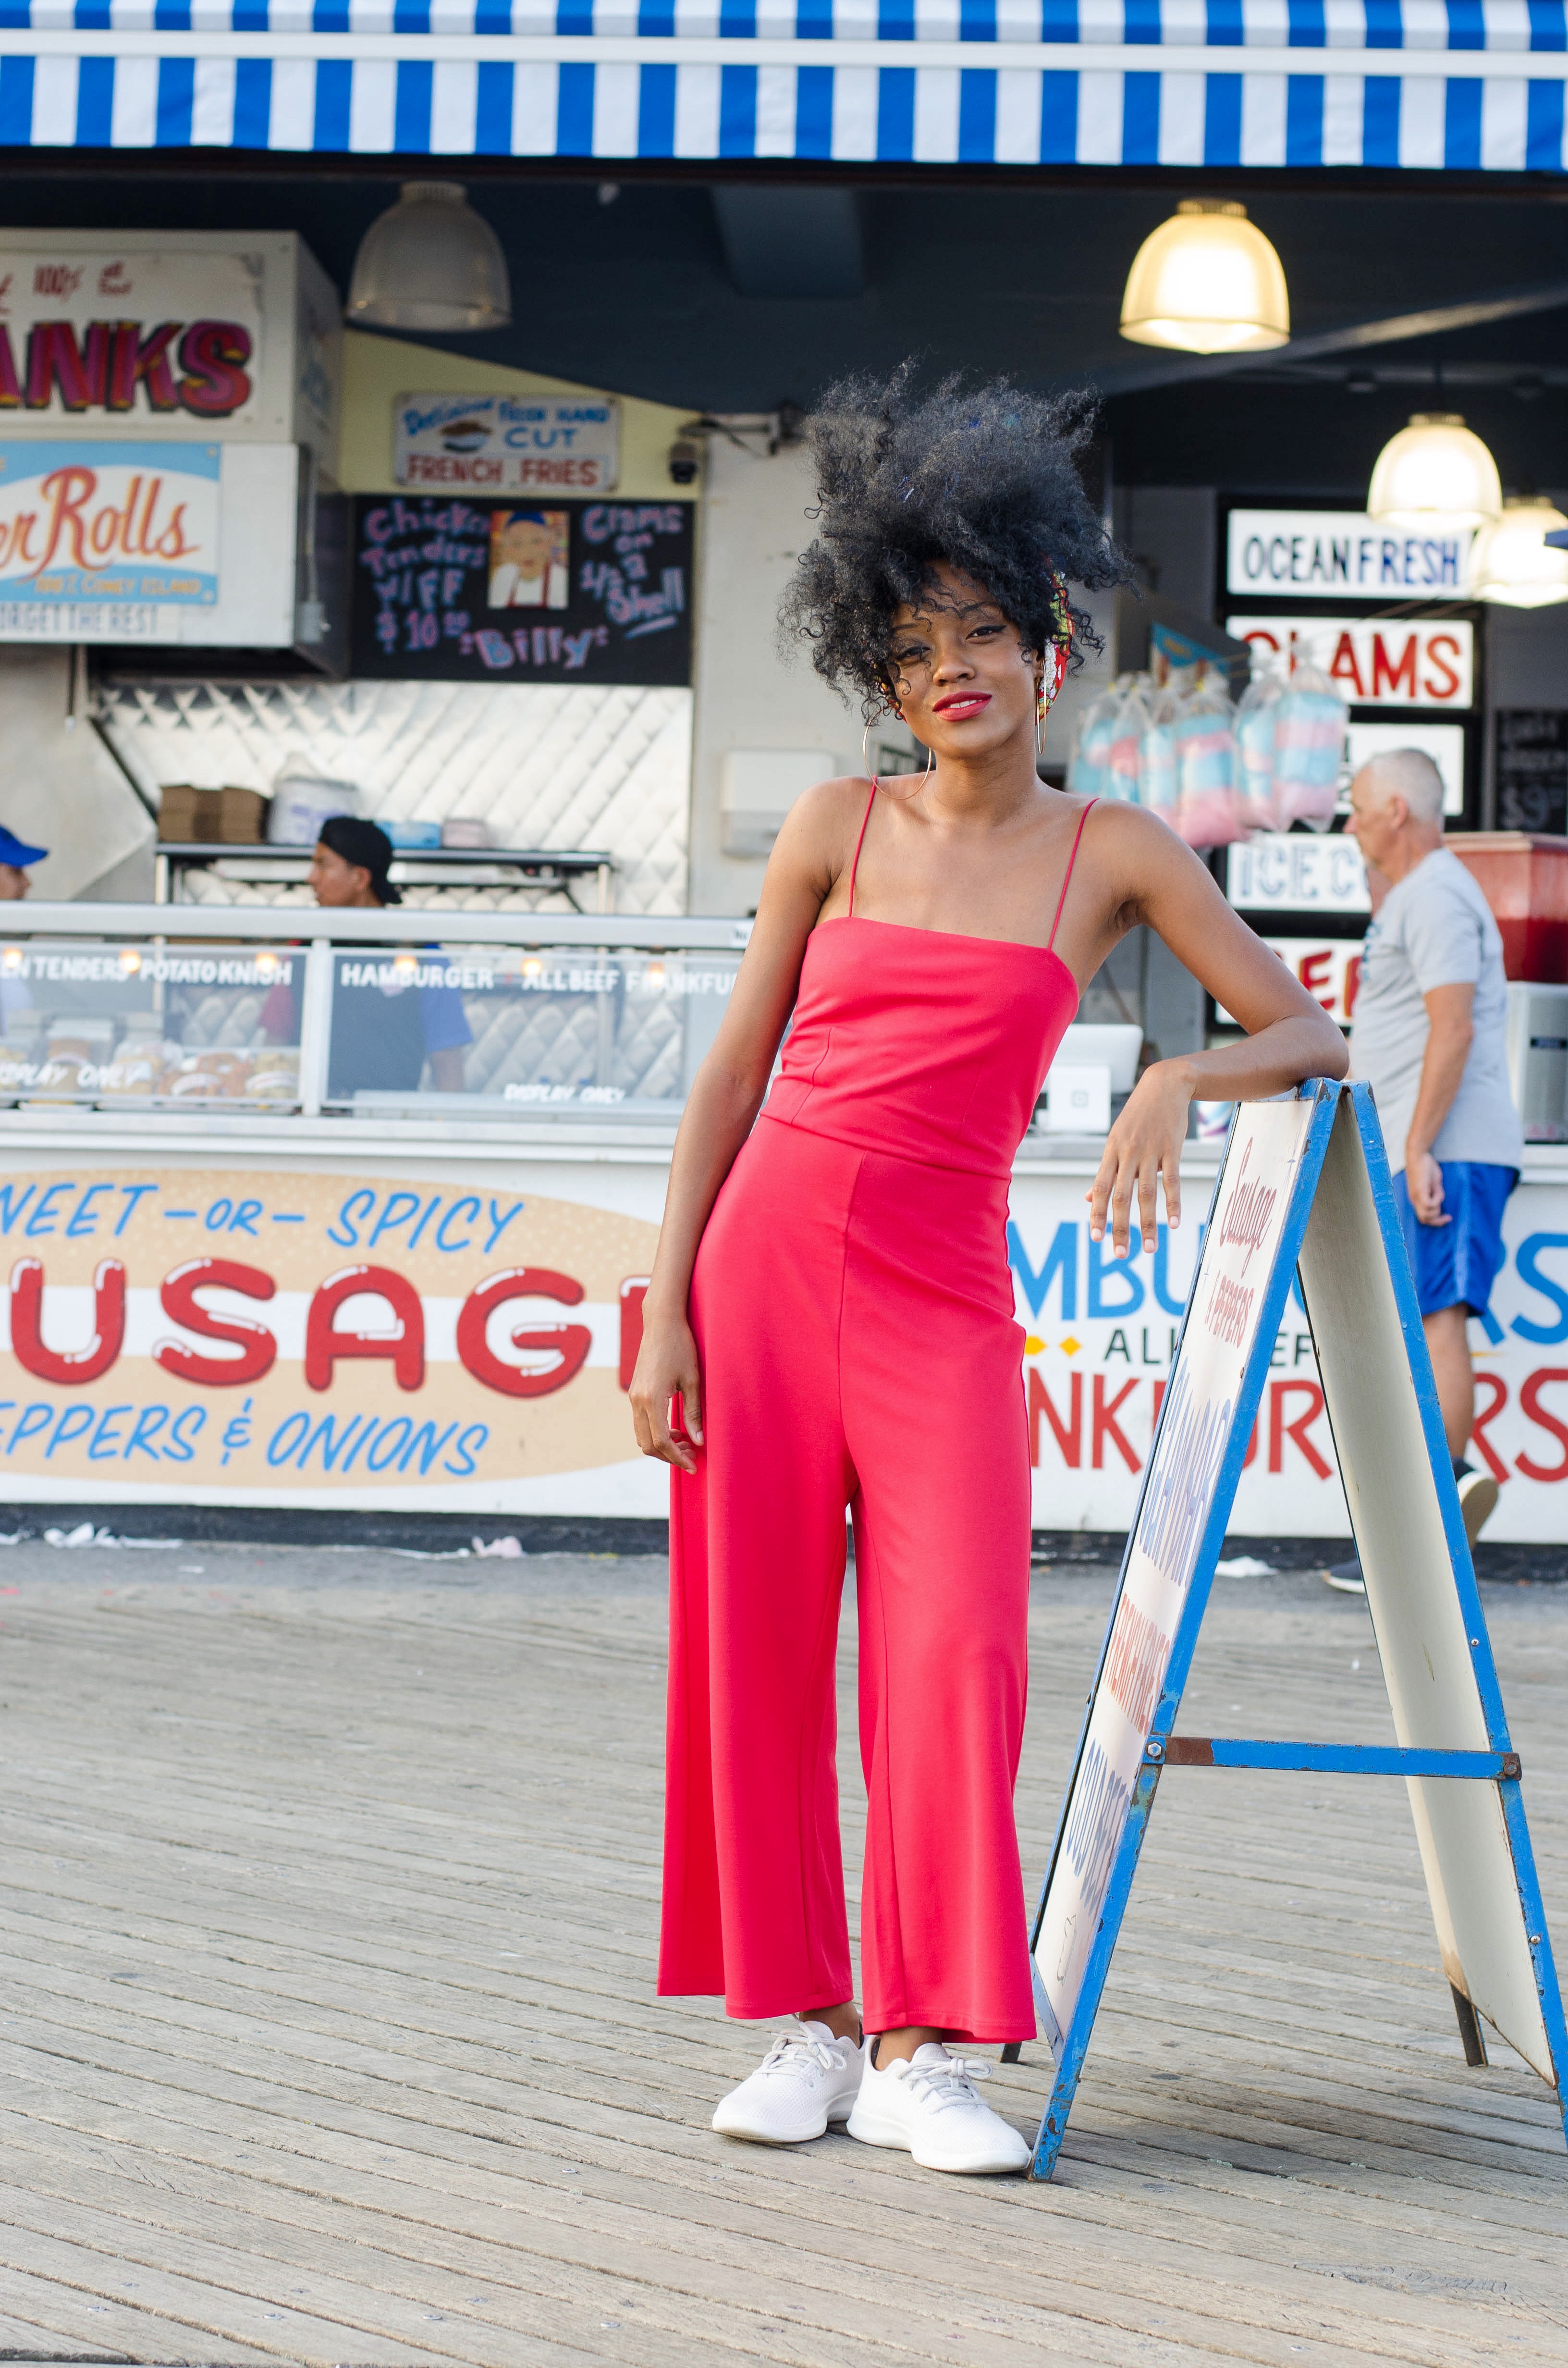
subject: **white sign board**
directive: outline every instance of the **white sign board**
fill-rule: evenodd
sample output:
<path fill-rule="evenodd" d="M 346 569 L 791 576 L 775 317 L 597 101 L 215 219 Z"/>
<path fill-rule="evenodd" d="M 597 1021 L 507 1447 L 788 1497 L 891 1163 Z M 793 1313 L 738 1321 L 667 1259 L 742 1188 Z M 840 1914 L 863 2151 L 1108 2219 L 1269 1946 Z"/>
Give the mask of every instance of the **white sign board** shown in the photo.
<path fill-rule="evenodd" d="M 259 273 L 236 252 L 177 252 L 102 245 L 97 252 L 14 253 L 0 244 L 0 406 L 52 422 L 95 416 L 100 423 L 180 415 L 187 423 L 246 418 L 254 414 L 255 370 L 262 326 Z"/>
<path fill-rule="evenodd" d="M 1157 1791 L 1179 1769 L 1246 1769 L 1405 1779 L 1439 1945 L 1470 2064 L 1485 2062 L 1478 2018 L 1487 2021 L 1559 2094 L 1568 2043 L 1520 1791 L 1388 1167 L 1369 1087 L 1316 1082 L 1290 1100 L 1241 1106 L 1236 1115 L 1064 1804 L 1032 1940 L 1036 1999 L 1057 2068 L 1036 2144 L 1033 2175 L 1049 2177 L 1060 2148 Z M 1174 1731 L 1267 1371 L 1267 1349 L 1299 1262 L 1397 1740 L 1324 1743 Z"/>
<path fill-rule="evenodd" d="M 60 633 L 69 636 L 116 609 L 146 603 L 215 608 L 219 594 L 219 539 L 222 448 L 216 444 L 53 442 L 20 439 L 0 443 L 0 633 L 19 607 L 60 615 Z"/>
<path fill-rule="evenodd" d="M 1187 1596 L 1260 1319 L 1312 1112 L 1310 1101 L 1291 1100 L 1244 1105 L 1238 1117 L 1207 1232 L 1180 1359 L 1150 1463 L 1127 1553 L 1119 1600 L 1065 1816 L 1034 1955 L 1049 2040 L 1058 2055 L 1072 2021 L 1110 1873 Z"/>
<path fill-rule="evenodd" d="M 1370 914 L 1365 867 L 1357 841 L 1344 834 L 1262 833 L 1228 849 L 1226 894 L 1231 905 L 1248 913 Z"/>
<path fill-rule="evenodd" d="M 308 444 L 328 473 L 335 474 L 342 331 L 340 302 L 333 284 L 294 233 L 142 232 L 118 246 L 102 231 L 0 230 L 0 425 L 6 435 L 87 439 L 115 436 Z"/>
<path fill-rule="evenodd" d="M 1301 1274 L 1320 1346 L 1322 1372 L 1398 1745 L 1481 1750 L 1506 1728 L 1454 1490 L 1433 1486 L 1431 1455 L 1446 1452 L 1439 1422 L 1424 1424 L 1418 1387 L 1437 1408 L 1407 1269 L 1403 1277 L 1407 1307 L 1399 1307 L 1384 1229 L 1394 1218 L 1386 1169 L 1365 1156 L 1349 1099 L 1342 1100 L 1301 1254 Z M 1545 1923 L 1525 1919 L 1499 1787 L 1480 1782 L 1410 1778 L 1407 1785 L 1444 1966 L 1450 1982 L 1546 2080 L 1555 2077 L 1532 1949 L 1543 1943 Z M 1553 1981 L 1549 2007 L 1562 2021 Z"/>
<path fill-rule="evenodd" d="M 295 444 L 60 439 L 0 438 L 0 641 L 283 647 L 295 638 L 300 453 Z"/>
<path fill-rule="evenodd" d="M 1330 676 L 1350 705 L 1468 710 L 1474 705 L 1473 627 L 1469 620 L 1233 616 L 1226 620 L 1225 632 L 1267 655 L 1286 657 L 1292 669 L 1299 661 L 1308 660 Z"/>
<path fill-rule="evenodd" d="M 450 486 L 494 494 L 588 495 L 614 490 L 619 470 L 619 404 L 612 399 L 581 396 L 413 393 L 398 396 L 394 408 L 394 481 L 400 485 L 426 488 Z"/>
<path fill-rule="evenodd" d="M 1228 517 L 1227 588 L 1230 593 L 1330 599 L 1346 597 L 1371 599 L 1461 599 L 1466 596 L 1472 532 L 1467 529 L 1439 533 L 1381 527 L 1361 513 L 1235 509 Z"/>

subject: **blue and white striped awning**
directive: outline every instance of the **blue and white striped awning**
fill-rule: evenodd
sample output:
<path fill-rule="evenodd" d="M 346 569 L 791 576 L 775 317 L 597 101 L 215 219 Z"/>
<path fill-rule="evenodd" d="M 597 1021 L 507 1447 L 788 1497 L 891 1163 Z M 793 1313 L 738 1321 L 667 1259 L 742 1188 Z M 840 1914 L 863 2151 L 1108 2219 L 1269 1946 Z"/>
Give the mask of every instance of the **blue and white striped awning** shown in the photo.
<path fill-rule="evenodd" d="M 804 0 L 791 9 L 733 0 L 653 0 L 640 8 L 570 0 L 552 7 L 505 0 L 0 0 L 0 147 L 227 150 L 446 157 L 485 155 L 946 165 L 1403 168 L 1562 173 L 1568 26 L 1565 0 L 887 0 L 881 7 Z"/>

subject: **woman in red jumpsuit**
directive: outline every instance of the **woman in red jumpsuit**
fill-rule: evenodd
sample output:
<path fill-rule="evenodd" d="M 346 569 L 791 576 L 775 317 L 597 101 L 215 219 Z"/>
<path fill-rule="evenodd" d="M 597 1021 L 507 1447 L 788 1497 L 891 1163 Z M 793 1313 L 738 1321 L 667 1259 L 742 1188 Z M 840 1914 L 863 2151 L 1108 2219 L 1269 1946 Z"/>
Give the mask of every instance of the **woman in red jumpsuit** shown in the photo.
<path fill-rule="evenodd" d="M 1128 928 L 1147 923 L 1250 1033 L 1244 1044 L 1153 1063 L 1113 1125 L 1090 1198 L 1090 1231 L 1125 1257 L 1132 1223 L 1153 1248 L 1158 1186 L 1174 1226 L 1189 1100 L 1264 1098 L 1346 1065 L 1341 1032 L 1223 901 L 1205 867 L 1154 814 L 1127 803 L 1087 804 L 1042 784 L 1036 765 L 1045 708 L 1088 620 L 1068 605 L 1066 582 L 1106 587 L 1125 573 L 1079 485 L 1085 409 L 1000 387 L 913 395 L 906 371 L 887 386 L 835 389 L 812 424 L 821 505 L 786 612 L 826 680 L 901 718 L 928 754 L 923 777 L 829 780 L 798 800 L 778 836 L 727 1017 L 692 1088 L 679 1133 L 631 1397 L 640 1445 L 673 1465 L 666 1848 L 660 1992 L 722 1994 L 739 2019 L 796 2018 L 712 2118 L 726 2135 L 797 2144 L 846 2120 L 850 2135 L 950 2171 L 1020 2169 L 1028 2145 L 981 2100 L 965 2045 L 1032 2038 L 1035 2021 L 1012 1796 L 1025 1714 L 1030 1506 L 1021 1349 L 1005 1241 L 1010 1167 L 1081 989 Z M 847 1506 L 856 1535 L 861 1749 L 869 1800 L 861 1924 L 864 2026 L 854 2004 L 835 1780 L 834 1670 Z"/>

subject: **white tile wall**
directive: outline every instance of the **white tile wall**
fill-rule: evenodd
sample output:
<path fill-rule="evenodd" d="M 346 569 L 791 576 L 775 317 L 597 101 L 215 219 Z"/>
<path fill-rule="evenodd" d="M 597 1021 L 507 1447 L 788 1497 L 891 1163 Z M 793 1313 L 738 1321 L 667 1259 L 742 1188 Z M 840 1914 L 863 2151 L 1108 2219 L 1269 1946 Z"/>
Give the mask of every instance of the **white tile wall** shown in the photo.
<path fill-rule="evenodd" d="M 129 772 L 154 799 L 164 783 L 249 787 L 267 793 L 286 770 L 354 782 L 362 793 L 361 811 L 373 819 L 441 820 L 457 815 L 483 817 L 497 846 L 607 849 L 618 862 L 614 900 L 620 912 L 678 913 L 687 910 L 692 694 L 686 689 L 350 681 L 344 684 L 103 683 L 98 691 L 103 728 Z M 540 899 L 530 891 L 462 892 L 464 905 L 530 910 Z M 238 902 L 301 901 L 305 892 L 242 889 L 208 880 L 205 893 Z M 414 892 L 410 903 L 451 902 L 459 891 Z"/>

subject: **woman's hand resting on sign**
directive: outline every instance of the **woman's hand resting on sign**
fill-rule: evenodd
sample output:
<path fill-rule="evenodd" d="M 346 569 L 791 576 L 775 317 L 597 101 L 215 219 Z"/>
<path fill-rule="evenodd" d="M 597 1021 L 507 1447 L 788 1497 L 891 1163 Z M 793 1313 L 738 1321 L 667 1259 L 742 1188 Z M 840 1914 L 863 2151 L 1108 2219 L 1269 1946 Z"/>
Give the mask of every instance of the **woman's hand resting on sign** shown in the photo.
<path fill-rule="evenodd" d="M 642 1338 L 630 1390 L 636 1437 L 641 1452 L 691 1474 L 697 1470 L 693 1446 L 703 1444 L 700 1369 L 695 1338 L 684 1315 L 662 1315 L 644 1300 Z M 673 1420 L 679 1399 L 679 1428 Z"/>
<path fill-rule="evenodd" d="M 1115 1257 L 1130 1256 L 1135 1198 L 1142 1247 L 1152 1252 L 1157 1244 L 1157 1191 L 1163 1184 L 1170 1224 L 1180 1222 L 1179 1164 L 1191 1099 L 1233 1102 L 1277 1097 L 1313 1076 L 1344 1077 L 1348 1064 L 1342 1031 L 1271 950 L 1228 905 L 1206 866 L 1157 815 L 1127 803 L 1108 802 L 1090 813 L 1055 947 L 1084 991 L 1119 939 L 1137 926 L 1148 927 L 1244 1034 L 1152 1064 L 1115 1121 L 1088 1200 L 1091 1237 L 1103 1240 L 1108 1221 Z M 1148 1015 L 1151 1031 L 1157 1034 L 1165 1019 L 1158 1007 Z"/>
<path fill-rule="evenodd" d="M 1088 1201 L 1090 1238 L 1101 1241 L 1108 1220 L 1115 1258 L 1129 1256 L 1133 1200 L 1136 1195 L 1143 1249 L 1153 1252 L 1157 1243 L 1157 1186 L 1163 1185 L 1168 1222 L 1174 1229 L 1180 1222 L 1180 1156 L 1196 1084 L 1189 1063 L 1176 1059 L 1156 1063 L 1145 1071 L 1110 1130 Z"/>

